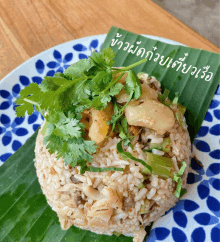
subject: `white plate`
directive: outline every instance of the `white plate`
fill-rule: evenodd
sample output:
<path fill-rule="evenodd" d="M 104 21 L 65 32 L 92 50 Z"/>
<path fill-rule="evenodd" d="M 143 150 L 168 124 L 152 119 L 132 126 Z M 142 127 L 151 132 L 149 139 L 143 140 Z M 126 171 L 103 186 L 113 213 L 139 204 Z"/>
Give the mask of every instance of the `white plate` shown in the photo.
<path fill-rule="evenodd" d="M 192 168 L 189 174 L 188 181 L 191 184 L 187 194 L 183 196 L 177 205 L 155 223 L 149 237 L 146 241 L 151 241 L 200 242 L 209 241 L 220 242 L 220 149 L 219 145 L 220 139 L 220 88 L 218 87 L 205 119 L 194 143 L 194 152 L 196 156 L 202 163 L 204 167 L 201 167 L 192 159 Z M 34 132 L 42 122 L 43 120 L 40 114 L 36 112 L 30 116 L 25 116 L 25 118 L 16 118 L 14 110 L 14 102 L 20 90 L 32 82 L 40 83 L 42 79 L 45 75 L 53 75 L 55 72 L 64 70 L 71 64 L 91 54 L 91 47 L 99 51 L 106 35 L 97 35 L 67 42 L 47 50 L 30 59 L 18 67 L 4 78 L 0 83 L 0 165 L 4 163 Z M 179 43 L 166 39 L 153 36 L 146 36 L 170 44 L 179 44 Z"/>

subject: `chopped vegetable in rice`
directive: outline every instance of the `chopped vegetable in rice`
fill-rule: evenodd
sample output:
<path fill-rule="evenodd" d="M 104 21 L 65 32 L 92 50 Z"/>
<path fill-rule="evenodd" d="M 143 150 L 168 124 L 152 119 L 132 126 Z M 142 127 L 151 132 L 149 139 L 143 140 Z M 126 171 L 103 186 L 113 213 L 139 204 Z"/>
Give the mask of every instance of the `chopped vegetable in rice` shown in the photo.
<path fill-rule="evenodd" d="M 34 111 L 33 104 L 44 116 L 46 120 L 39 131 L 35 149 L 35 164 L 38 178 L 43 192 L 48 202 L 59 218 L 62 229 L 67 229 L 73 225 L 100 234 L 133 236 L 133 242 L 142 242 L 146 236 L 145 227 L 159 218 L 177 202 L 184 190 L 191 153 L 191 145 L 186 123 L 184 118 L 185 108 L 179 104 L 177 94 L 172 102 L 168 99 L 169 91 L 165 90 L 162 95 L 160 84 L 154 77 L 150 77 L 145 73 L 140 73 L 136 75 L 132 68 L 143 63 L 145 59 L 126 67 L 117 68 L 113 67 L 114 52 L 108 48 L 99 53 L 92 52 L 91 56 L 72 65 L 63 73 L 56 73 L 54 77 L 45 77 L 41 85 L 33 83 L 20 92 L 20 96 L 17 101 L 16 111 L 18 116 L 24 116 L 26 111 L 30 114 Z"/>

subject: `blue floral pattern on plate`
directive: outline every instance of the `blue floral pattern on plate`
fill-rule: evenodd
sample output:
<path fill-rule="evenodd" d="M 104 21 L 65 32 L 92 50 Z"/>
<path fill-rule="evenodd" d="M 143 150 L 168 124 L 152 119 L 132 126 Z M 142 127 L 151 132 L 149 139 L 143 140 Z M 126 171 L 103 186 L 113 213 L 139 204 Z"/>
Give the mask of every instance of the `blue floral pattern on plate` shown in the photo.
<path fill-rule="evenodd" d="M 180 201 L 155 223 L 146 241 L 149 242 L 157 241 L 176 242 L 219 242 L 220 240 L 220 136 L 220 87 L 218 87 L 202 125 L 198 133 L 194 143 L 193 149 L 196 156 L 201 162 L 197 162 L 194 158 L 191 162 L 191 166 L 187 181 L 189 187 L 188 193 L 183 196 Z M 23 118 L 17 118 L 15 114 L 15 101 L 21 89 L 33 82 L 40 84 L 44 76 L 52 76 L 57 72 L 62 72 L 70 65 L 80 59 L 88 58 L 92 50 L 99 51 L 106 35 L 98 35 L 68 42 L 48 50 L 36 56 L 22 65 L 15 71 L 8 75 L 0 84 L 0 165 L 4 163 L 14 152 L 22 146 L 25 142 L 36 130 L 43 121 L 43 116 L 36 111 L 30 116 L 27 115 Z M 172 41 L 164 40 L 168 43 L 173 43 Z M 160 40 L 159 36 L 154 38 Z"/>
<path fill-rule="evenodd" d="M 54 50 L 53 55 L 55 61 L 51 61 L 46 64 L 47 67 L 53 70 L 49 70 L 46 75 L 49 76 L 53 76 L 56 72 L 60 72 L 63 73 L 63 71 L 69 67 L 69 64 L 68 64 L 73 58 L 73 53 L 70 52 L 70 53 L 65 54 L 65 55 L 63 58 L 62 55 L 58 50 Z"/>

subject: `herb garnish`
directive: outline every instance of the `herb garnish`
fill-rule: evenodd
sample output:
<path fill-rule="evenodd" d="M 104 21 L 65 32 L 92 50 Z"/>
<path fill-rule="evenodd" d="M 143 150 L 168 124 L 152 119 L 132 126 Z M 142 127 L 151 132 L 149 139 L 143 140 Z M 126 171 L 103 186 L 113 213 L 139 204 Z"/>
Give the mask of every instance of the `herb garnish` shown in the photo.
<path fill-rule="evenodd" d="M 172 102 L 172 105 L 177 105 L 178 104 L 179 94 L 177 91 L 175 94 L 175 97 Z"/>
<path fill-rule="evenodd" d="M 74 167 L 80 165 L 82 174 L 87 170 L 97 172 L 112 170 L 116 170 L 120 171 L 123 169 L 112 167 L 100 168 L 87 166 L 87 162 L 92 163 L 92 154 L 96 152 L 95 142 L 84 139 L 85 131 L 85 126 L 81 121 L 83 110 L 93 108 L 97 110 L 102 110 L 107 106 L 109 102 L 114 101 L 114 97 L 121 91 L 124 86 L 125 90 L 130 96 L 129 101 L 141 97 L 141 86 L 137 75 L 130 69 L 146 61 L 145 59 L 126 67 L 120 68 L 113 68 L 115 54 L 111 48 L 107 48 L 100 52 L 92 52 L 88 59 L 82 59 L 67 68 L 64 73 L 57 73 L 52 77 L 46 76 L 40 85 L 32 83 L 20 92 L 20 96 L 16 101 L 17 106 L 16 111 L 17 116 L 24 116 L 26 112 L 30 115 L 34 112 L 34 108 L 40 112 L 47 121 L 42 132 L 44 136 L 44 143 L 48 148 L 50 153 L 57 153 L 57 157 L 63 157 L 65 165 L 69 164 Z M 115 130 L 116 126 L 120 136 L 127 144 L 130 142 L 127 130 L 127 124 L 123 113 L 124 107 L 114 105 L 115 113 L 110 122 Z M 125 86 L 122 83 L 118 82 L 125 73 L 127 73 Z M 119 72 L 119 76 L 116 78 L 114 77 Z"/>
<path fill-rule="evenodd" d="M 183 174 L 187 165 L 186 164 L 183 160 L 182 165 L 180 169 L 177 173 L 174 173 L 173 179 L 176 183 L 177 181 L 176 189 L 174 195 L 178 198 L 179 198 L 181 194 L 182 184 L 182 179 L 181 177 Z"/>
<path fill-rule="evenodd" d="M 129 152 L 124 151 L 122 146 L 123 140 L 121 140 L 117 145 L 117 150 L 119 154 L 120 154 L 122 158 L 126 160 L 126 159 L 130 159 L 140 163 L 147 169 L 150 174 L 152 174 L 152 167 L 150 166 L 144 161 L 135 157 Z"/>
<path fill-rule="evenodd" d="M 160 94 L 159 93 L 158 98 L 160 101 L 162 103 L 166 105 L 165 101 L 167 98 L 170 92 L 168 89 L 165 89 L 163 93 L 164 94 Z"/>

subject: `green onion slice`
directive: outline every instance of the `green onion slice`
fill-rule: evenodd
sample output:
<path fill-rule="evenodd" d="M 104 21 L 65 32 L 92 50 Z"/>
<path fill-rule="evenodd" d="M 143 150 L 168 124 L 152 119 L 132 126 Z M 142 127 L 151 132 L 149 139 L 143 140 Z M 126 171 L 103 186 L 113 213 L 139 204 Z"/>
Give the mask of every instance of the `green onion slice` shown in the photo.
<path fill-rule="evenodd" d="M 164 137 L 163 142 L 159 143 L 151 143 L 150 145 L 150 149 L 156 149 L 166 152 L 164 153 L 168 153 L 170 152 L 170 148 L 171 144 L 170 145 L 170 140 L 169 138 L 165 138 Z"/>
<path fill-rule="evenodd" d="M 182 185 L 182 179 L 181 177 L 183 174 L 187 165 L 186 164 L 183 160 L 182 165 L 180 169 L 177 173 L 174 174 L 173 179 L 176 183 L 177 181 L 176 189 L 174 194 L 178 199 L 181 195 Z"/>
<path fill-rule="evenodd" d="M 131 153 L 127 152 L 124 151 L 122 145 L 123 140 L 121 140 L 117 145 L 117 150 L 119 154 L 120 154 L 123 159 L 128 159 L 126 158 L 133 160 L 142 164 L 147 169 L 150 174 L 152 174 L 152 167 L 149 165 L 144 161 L 133 156 Z"/>
<path fill-rule="evenodd" d="M 162 95 L 159 95 L 158 97 L 161 102 L 164 103 L 164 102 L 168 96 L 170 92 L 168 89 L 165 89 Z"/>
<path fill-rule="evenodd" d="M 94 167 L 90 167 L 90 166 L 85 169 L 88 171 L 94 172 L 98 172 L 113 171 L 123 171 L 123 168 L 109 167 L 104 168 Z"/>
<path fill-rule="evenodd" d="M 182 113 L 184 115 L 186 111 L 186 107 L 182 105 L 181 106 L 179 103 L 177 107 L 181 114 Z"/>
<path fill-rule="evenodd" d="M 178 103 L 179 95 L 178 91 L 176 94 L 175 92 L 175 97 L 172 102 L 173 105 L 177 105 Z"/>
<path fill-rule="evenodd" d="M 172 159 L 167 157 L 165 157 L 148 152 L 146 152 L 147 158 L 146 163 L 152 167 L 153 173 L 154 175 L 158 175 L 160 177 L 168 178 L 172 177 L 171 175 L 171 171 L 173 164 Z M 143 170 L 142 173 L 149 175 L 148 171 L 147 170 Z"/>
<path fill-rule="evenodd" d="M 45 122 L 45 123 L 41 132 L 42 135 L 45 135 L 45 133 L 49 124 L 49 122 Z"/>

